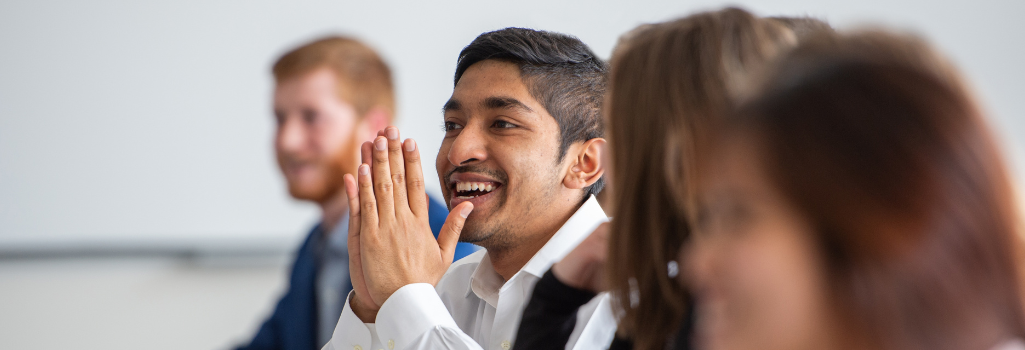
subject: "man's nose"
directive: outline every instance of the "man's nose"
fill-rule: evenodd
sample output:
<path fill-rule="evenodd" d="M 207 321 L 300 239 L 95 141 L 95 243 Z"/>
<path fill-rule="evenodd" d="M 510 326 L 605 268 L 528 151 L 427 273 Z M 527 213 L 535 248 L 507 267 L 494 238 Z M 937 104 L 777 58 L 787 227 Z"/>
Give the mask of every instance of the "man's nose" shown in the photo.
<path fill-rule="evenodd" d="M 462 166 L 482 162 L 487 159 L 486 144 L 486 138 L 481 132 L 470 128 L 464 128 L 455 139 L 448 154 L 448 159 L 451 164 L 455 166 Z"/>
<path fill-rule="evenodd" d="M 276 136 L 275 145 L 279 152 L 282 151 L 295 151 L 301 149 L 305 140 L 305 132 L 301 124 L 298 119 L 290 116 L 285 118 L 283 122 L 278 125 Z"/>

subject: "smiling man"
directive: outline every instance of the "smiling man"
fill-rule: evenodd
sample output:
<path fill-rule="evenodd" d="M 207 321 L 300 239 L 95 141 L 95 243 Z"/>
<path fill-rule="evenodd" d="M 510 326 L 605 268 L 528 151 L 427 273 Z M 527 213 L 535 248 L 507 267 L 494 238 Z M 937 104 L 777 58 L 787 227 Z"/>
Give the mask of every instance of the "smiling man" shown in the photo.
<path fill-rule="evenodd" d="M 400 141 L 398 129 L 386 128 L 373 143 L 364 143 L 358 174 L 344 177 L 350 204 L 349 236 L 350 266 L 354 286 L 327 349 L 511 349 L 522 312 L 533 286 L 550 266 L 571 250 L 607 217 L 593 196 L 602 189 L 604 139 L 599 108 L 605 91 L 606 65 L 575 37 L 514 27 L 480 35 L 460 53 L 452 98 L 444 105 L 446 134 L 435 164 L 451 211 L 436 241 L 430 232 L 426 214 L 420 153 L 413 140 Z M 605 295 L 581 309 L 568 348 L 595 349 L 607 346 L 616 325 Z M 457 241 L 476 243 L 486 249 L 453 264 L 449 263 Z"/>

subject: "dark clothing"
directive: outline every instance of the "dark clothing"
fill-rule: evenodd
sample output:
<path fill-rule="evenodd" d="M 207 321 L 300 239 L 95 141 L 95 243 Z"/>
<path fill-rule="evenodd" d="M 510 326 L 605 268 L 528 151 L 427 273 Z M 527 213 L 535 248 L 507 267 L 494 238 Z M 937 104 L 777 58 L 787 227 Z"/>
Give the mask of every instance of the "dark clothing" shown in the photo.
<path fill-rule="evenodd" d="M 320 238 L 320 225 L 318 224 L 311 232 L 299 250 L 289 280 L 289 288 L 285 294 L 278 302 L 273 313 L 263 324 L 248 346 L 237 348 L 250 350 L 267 349 L 309 350 L 318 348 L 316 343 L 317 321 L 316 323 L 315 287 L 316 266 L 315 259 L 315 244 Z"/>
<path fill-rule="evenodd" d="M 247 346 L 239 347 L 238 350 L 318 350 L 325 344 L 317 344 L 318 321 L 317 316 L 316 276 L 318 271 L 316 259 L 318 248 L 325 240 L 321 237 L 324 235 L 318 223 L 311 231 L 298 251 L 289 280 L 289 288 L 276 305 L 274 312 L 262 325 L 253 339 Z M 448 207 L 430 198 L 429 212 L 430 226 L 436 238 L 448 214 Z M 474 252 L 478 247 L 465 243 L 459 243 L 455 255 L 456 260 Z M 347 295 L 349 291 L 342 291 Z"/>
<path fill-rule="evenodd" d="M 577 319 L 576 315 L 579 308 L 590 301 L 596 294 L 592 292 L 571 287 L 560 282 L 549 269 L 535 285 L 531 298 L 524 310 L 514 343 L 513 350 L 525 350 L 564 349 L 574 328 Z"/>
<path fill-rule="evenodd" d="M 535 286 L 530 300 L 524 310 L 513 350 L 564 350 L 576 324 L 576 314 L 579 308 L 588 303 L 596 294 L 592 292 L 571 287 L 560 282 L 549 269 Z M 681 350 L 690 350 L 693 319 L 693 306 L 689 304 L 687 316 L 675 338 L 667 341 L 666 349 Z M 630 340 L 621 338 L 617 335 L 612 341 L 608 349 L 613 350 L 633 350 L 633 344 Z"/>

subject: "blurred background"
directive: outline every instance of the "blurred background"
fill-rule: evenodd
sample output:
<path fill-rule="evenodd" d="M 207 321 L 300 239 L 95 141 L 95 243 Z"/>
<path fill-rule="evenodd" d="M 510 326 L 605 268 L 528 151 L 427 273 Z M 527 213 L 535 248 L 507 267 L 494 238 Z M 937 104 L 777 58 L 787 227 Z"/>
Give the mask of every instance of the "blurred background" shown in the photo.
<path fill-rule="evenodd" d="M 454 66 L 459 50 L 480 33 L 509 26 L 531 27 L 574 34 L 607 59 L 619 35 L 642 23 L 666 20 L 695 11 L 734 4 L 764 15 L 815 16 L 843 29 L 875 23 L 922 33 L 954 60 L 973 83 L 1005 145 L 1005 152 L 1021 178 L 1025 158 L 1025 99 L 1019 95 L 1025 91 L 1025 0 L 930 1 L 926 0 L 888 0 L 634 1 L 403 2 L 289 1 L 44 1 L 1 0 L 0 5 L 0 349 L 224 349 L 250 338 L 284 290 L 292 252 L 318 218 L 316 207 L 290 199 L 273 159 L 270 64 L 284 51 L 321 35 L 338 33 L 358 36 L 380 51 L 393 68 L 399 100 L 398 123 L 404 137 L 416 138 L 426 159 L 434 158 L 442 137 L 441 107 L 451 93 Z M 429 192 L 440 193 L 435 169 L 425 167 Z"/>

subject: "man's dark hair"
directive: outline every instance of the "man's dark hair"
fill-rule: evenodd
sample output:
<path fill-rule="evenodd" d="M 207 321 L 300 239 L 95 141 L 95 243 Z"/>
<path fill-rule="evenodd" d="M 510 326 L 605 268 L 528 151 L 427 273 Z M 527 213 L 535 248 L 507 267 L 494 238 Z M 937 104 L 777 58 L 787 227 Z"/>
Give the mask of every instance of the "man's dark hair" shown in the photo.
<path fill-rule="evenodd" d="M 506 28 L 480 35 L 460 52 L 454 79 L 454 84 L 458 82 L 465 71 L 475 63 L 491 59 L 511 62 L 519 65 L 521 77 L 533 98 L 537 100 L 559 124 L 561 142 L 559 161 L 563 159 L 570 145 L 595 138 L 604 137 L 604 127 L 600 110 L 606 89 L 607 64 L 593 53 L 590 48 L 576 37 L 558 33 L 521 28 Z M 604 176 L 585 190 L 585 199 L 591 194 L 598 194 L 604 186 L 605 181 Z"/>

